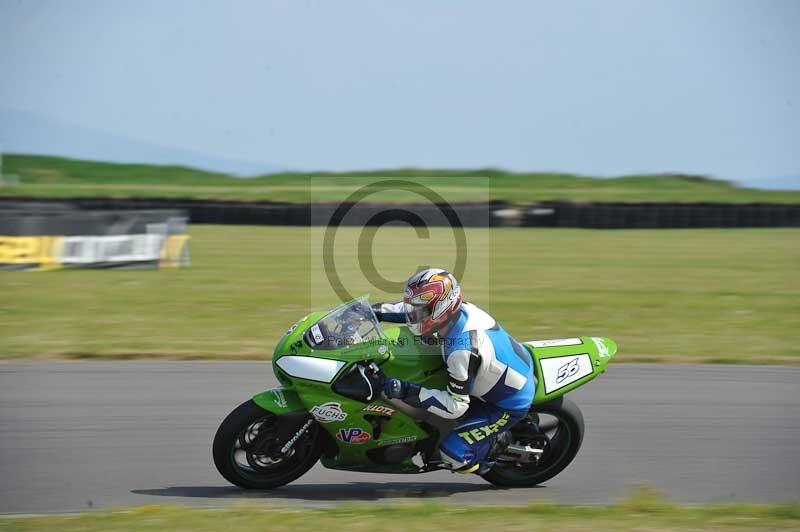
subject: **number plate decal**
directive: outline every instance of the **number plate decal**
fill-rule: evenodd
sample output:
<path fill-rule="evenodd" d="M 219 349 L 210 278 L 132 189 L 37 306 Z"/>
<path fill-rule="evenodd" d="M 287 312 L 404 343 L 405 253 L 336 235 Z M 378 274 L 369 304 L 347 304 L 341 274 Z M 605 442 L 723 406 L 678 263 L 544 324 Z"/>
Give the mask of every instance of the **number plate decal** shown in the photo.
<path fill-rule="evenodd" d="M 548 394 L 566 386 L 582 378 L 593 373 L 593 368 L 591 360 L 588 354 L 580 354 L 542 359 L 540 360 L 545 388 L 545 393 Z"/>

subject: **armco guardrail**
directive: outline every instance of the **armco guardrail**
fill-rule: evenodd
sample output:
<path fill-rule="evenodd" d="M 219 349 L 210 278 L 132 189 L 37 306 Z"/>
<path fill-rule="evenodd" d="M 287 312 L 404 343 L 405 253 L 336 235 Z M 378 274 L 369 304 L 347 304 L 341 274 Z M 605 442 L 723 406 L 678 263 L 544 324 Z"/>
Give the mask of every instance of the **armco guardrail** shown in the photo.
<path fill-rule="evenodd" d="M 589 203 L 547 202 L 526 206 L 515 206 L 502 202 L 456 203 L 445 205 L 422 204 L 408 205 L 359 203 L 353 206 L 341 221 L 342 225 L 383 225 L 389 211 L 406 210 L 415 214 L 427 225 L 448 225 L 446 213 L 453 212 L 464 227 L 509 226 L 534 227 L 569 227 L 609 229 L 776 227 L 800 227 L 800 204 L 649 203 Z M 274 225 L 302 226 L 340 222 L 335 215 L 341 204 L 305 204 L 270 202 L 250 202 L 160 198 L 117 199 L 113 198 L 87 198 L 64 200 L 22 199 L 0 198 L 0 209 L 39 209 L 48 208 L 115 211 L 128 210 L 176 209 L 187 213 L 192 223 L 211 224 Z M 414 216 L 409 216 L 404 222 L 415 225 Z"/>

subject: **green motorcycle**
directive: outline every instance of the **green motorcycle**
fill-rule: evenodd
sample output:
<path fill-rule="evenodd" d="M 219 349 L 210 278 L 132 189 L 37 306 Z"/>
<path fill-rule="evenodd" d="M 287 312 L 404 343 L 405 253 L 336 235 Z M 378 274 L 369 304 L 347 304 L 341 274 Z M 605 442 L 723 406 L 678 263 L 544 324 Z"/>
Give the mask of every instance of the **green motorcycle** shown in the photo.
<path fill-rule="evenodd" d="M 305 473 L 320 459 L 325 467 L 353 471 L 384 473 L 420 473 L 440 469 L 439 442 L 455 423 L 395 400 L 385 400 L 379 389 L 380 375 L 386 374 L 430 388 L 446 389 L 447 377 L 440 346 L 429 344 L 411 334 L 404 325 L 382 329 L 366 297 L 361 297 L 332 311 L 312 313 L 293 325 L 278 342 L 273 355 L 273 371 L 282 386 L 260 393 L 231 412 L 220 425 L 213 442 L 213 459 L 218 470 L 229 482 L 247 489 L 269 489 L 290 483 Z M 563 395 L 591 380 L 604 371 L 616 351 L 616 344 L 607 338 L 583 337 L 523 343 L 533 357 L 537 386 L 529 415 L 511 429 L 511 443 L 494 456 L 495 465 L 482 477 L 494 484 L 507 487 L 526 487 L 542 483 L 558 474 L 574 459 L 582 443 L 585 427 L 580 409 Z"/>

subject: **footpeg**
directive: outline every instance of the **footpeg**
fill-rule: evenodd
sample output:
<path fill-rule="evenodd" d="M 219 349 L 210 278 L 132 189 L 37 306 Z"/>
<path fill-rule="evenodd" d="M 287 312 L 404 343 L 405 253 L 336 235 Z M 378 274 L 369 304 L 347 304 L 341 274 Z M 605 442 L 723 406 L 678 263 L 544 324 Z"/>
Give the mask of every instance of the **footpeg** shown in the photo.
<path fill-rule="evenodd" d="M 512 460 L 526 463 L 537 462 L 544 451 L 543 449 L 532 447 L 528 445 L 521 445 L 511 444 L 506 447 L 503 452 L 503 458 L 508 458 Z"/>

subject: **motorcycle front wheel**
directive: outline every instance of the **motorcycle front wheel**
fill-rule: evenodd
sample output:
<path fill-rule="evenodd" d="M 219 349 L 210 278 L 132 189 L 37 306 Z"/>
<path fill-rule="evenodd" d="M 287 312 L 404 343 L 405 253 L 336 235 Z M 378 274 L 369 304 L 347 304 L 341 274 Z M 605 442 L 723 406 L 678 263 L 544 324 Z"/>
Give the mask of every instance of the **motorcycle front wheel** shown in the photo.
<path fill-rule="evenodd" d="M 213 442 L 213 457 L 216 468 L 225 479 L 238 486 L 249 489 L 270 489 L 290 483 L 306 473 L 318 460 L 321 454 L 321 447 L 317 439 L 319 427 L 317 423 L 312 423 L 286 454 L 281 453 L 281 448 L 286 442 L 277 441 L 276 432 L 280 417 L 259 407 L 250 399 L 238 407 L 227 416 L 218 429 Z"/>
<path fill-rule="evenodd" d="M 483 474 L 483 478 L 495 485 L 506 487 L 528 487 L 537 485 L 554 477 L 570 464 L 579 451 L 584 435 L 584 422 L 582 414 L 577 405 L 564 396 L 548 403 L 532 406 L 528 416 L 511 429 L 512 441 L 515 445 L 532 447 L 540 451 L 538 459 L 530 462 L 510 461 L 503 461 L 501 457 L 489 471 Z"/>

